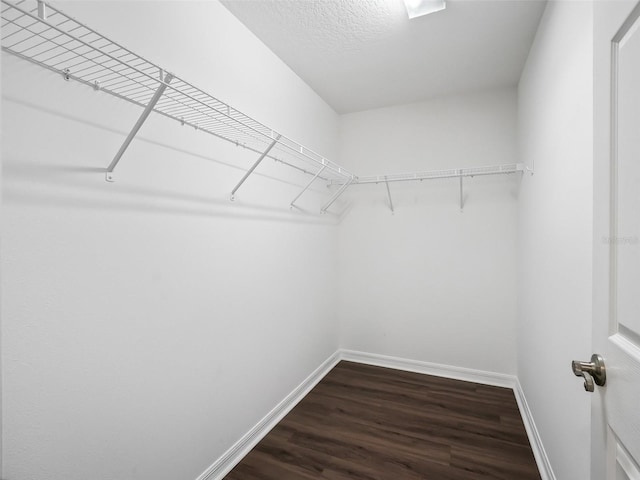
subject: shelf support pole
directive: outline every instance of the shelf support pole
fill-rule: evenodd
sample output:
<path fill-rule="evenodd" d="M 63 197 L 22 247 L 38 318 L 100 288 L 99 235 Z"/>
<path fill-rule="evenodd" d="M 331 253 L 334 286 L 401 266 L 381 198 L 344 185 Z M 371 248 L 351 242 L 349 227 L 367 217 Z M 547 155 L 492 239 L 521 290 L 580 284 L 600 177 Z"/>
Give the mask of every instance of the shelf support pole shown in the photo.
<path fill-rule="evenodd" d="M 246 180 L 253 172 L 268 154 L 271 150 L 277 143 L 281 136 L 278 134 L 272 142 L 260 156 L 257 160 L 245 174 L 239 182 L 232 191 L 230 198 L 232 201 L 235 200 L 235 193 Z"/>
<path fill-rule="evenodd" d="M 354 181 L 354 177 L 351 177 L 348 182 L 347 182 L 340 187 L 329 200 L 321 209 L 320 212 L 321 214 L 325 214 L 327 210 L 344 192 L 352 183 Z"/>
<path fill-rule="evenodd" d="M 322 167 L 308 183 L 300 193 L 291 201 L 290 206 L 292 208 L 293 208 L 296 201 L 304 194 L 306 190 L 308 190 L 315 181 L 321 174 L 326 168 L 326 165 L 323 165 Z"/>
<path fill-rule="evenodd" d="M 464 203 L 463 190 L 463 181 L 462 170 L 460 170 L 459 187 L 460 185 L 460 211 L 462 214 L 463 210 Z"/>
<path fill-rule="evenodd" d="M 173 74 L 167 73 L 164 79 L 161 83 L 141 115 L 110 164 L 107 168 L 106 173 L 106 180 L 109 182 L 113 182 L 113 177 L 112 173 L 131 142 L 138 132 L 163 94 L 165 90 L 173 79 Z M 162 70 L 160 75 L 162 78 Z"/>
<path fill-rule="evenodd" d="M 43 0 L 38 0 L 37 4 L 38 8 L 38 17 L 43 20 L 47 20 L 47 14 L 46 5 Z"/>
<path fill-rule="evenodd" d="M 387 176 L 385 176 L 385 183 L 388 195 L 389 203 L 392 214 L 394 213 L 394 208 L 390 192 Z"/>

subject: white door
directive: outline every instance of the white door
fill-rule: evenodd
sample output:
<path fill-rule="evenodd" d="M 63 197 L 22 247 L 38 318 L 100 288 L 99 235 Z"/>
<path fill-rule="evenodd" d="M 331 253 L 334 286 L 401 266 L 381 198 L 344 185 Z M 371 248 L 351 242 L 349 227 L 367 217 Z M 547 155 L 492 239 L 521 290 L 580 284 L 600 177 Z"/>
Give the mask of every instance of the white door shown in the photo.
<path fill-rule="evenodd" d="M 594 6 L 594 201 L 594 310 L 593 349 L 604 357 L 607 377 L 605 387 L 596 387 L 592 413 L 592 480 L 640 480 L 640 3 L 626 1 L 595 1 Z"/>

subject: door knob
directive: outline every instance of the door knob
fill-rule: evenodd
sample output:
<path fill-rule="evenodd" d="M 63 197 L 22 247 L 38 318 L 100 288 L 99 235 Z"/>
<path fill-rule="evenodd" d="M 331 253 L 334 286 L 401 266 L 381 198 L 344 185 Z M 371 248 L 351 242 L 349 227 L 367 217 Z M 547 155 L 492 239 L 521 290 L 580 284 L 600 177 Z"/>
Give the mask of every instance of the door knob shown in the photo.
<path fill-rule="evenodd" d="M 598 354 L 593 354 L 591 357 L 591 362 L 572 361 L 572 368 L 574 375 L 584 377 L 584 389 L 589 392 L 594 392 L 594 383 L 599 386 L 604 386 L 606 382 L 606 371 L 603 357 Z"/>

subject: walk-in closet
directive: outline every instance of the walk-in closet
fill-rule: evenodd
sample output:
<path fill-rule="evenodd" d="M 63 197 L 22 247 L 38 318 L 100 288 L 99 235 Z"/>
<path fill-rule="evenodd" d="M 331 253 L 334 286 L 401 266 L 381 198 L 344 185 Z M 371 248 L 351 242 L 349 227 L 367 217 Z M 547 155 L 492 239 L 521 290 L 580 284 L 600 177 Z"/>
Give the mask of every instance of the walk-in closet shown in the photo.
<path fill-rule="evenodd" d="M 2 409 L 0 475 L 1 480 L 299 480 L 325 479 L 624 480 L 640 478 L 640 305 L 636 291 L 640 276 L 640 142 L 640 3 L 636 0 L 61 0 L 1 0 L 0 405 Z"/>

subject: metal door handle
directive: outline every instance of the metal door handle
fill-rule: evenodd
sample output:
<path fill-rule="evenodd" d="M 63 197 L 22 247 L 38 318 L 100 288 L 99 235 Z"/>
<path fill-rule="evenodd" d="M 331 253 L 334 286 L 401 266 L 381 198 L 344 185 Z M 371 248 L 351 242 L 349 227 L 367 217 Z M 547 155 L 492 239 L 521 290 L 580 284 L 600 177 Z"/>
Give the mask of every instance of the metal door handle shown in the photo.
<path fill-rule="evenodd" d="M 574 375 L 584 377 L 584 389 L 589 392 L 594 392 L 594 383 L 599 386 L 604 386 L 606 382 L 606 371 L 603 357 L 598 354 L 593 354 L 591 357 L 591 362 L 572 361 L 572 368 Z"/>

